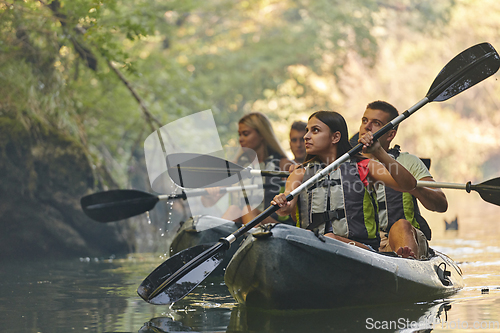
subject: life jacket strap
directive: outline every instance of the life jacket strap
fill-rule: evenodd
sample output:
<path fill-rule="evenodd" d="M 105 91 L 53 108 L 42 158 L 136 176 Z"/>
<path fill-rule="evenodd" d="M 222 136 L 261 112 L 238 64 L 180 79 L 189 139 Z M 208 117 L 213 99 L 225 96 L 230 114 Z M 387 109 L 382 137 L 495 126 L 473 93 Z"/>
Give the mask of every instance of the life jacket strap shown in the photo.
<path fill-rule="evenodd" d="M 320 226 L 320 225 L 330 221 L 343 219 L 345 216 L 345 210 L 343 209 L 338 209 L 338 210 L 322 212 L 320 213 L 313 213 L 312 216 L 312 222 L 308 225 L 306 229 L 309 230 L 313 230 Z"/>

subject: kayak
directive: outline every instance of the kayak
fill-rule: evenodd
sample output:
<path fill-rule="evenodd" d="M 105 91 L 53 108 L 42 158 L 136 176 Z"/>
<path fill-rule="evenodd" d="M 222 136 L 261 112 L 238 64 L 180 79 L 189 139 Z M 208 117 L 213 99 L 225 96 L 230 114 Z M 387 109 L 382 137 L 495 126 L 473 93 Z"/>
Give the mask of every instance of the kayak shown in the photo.
<path fill-rule="evenodd" d="M 403 302 L 417 302 L 430 301 L 449 296 L 463 288 L 464 284 L 461 270 L 449 257 L 431 249 L 432 256 L 428 259 L 420 260 L 400 258 L 394 253 L 381 253 L 367 250 L 327 237 L 317 237 L 313 232 L 284 224 L 275 224 L 260 232 L 254 232 L 243 241 L 227 266 L 224 279 L 231 294 L 239 303 L 251 307 L 280 310 L 299 309 L 325 309 L 350 306 L 362 306 Z"/>
<path fill-rule="evenodd" d="M 218 242 L 221 238 L 226 237 L 237 230 L 241 226 L 232 221 L 207 215 L 197 215 L 182 223 L 175 235 L 170 246 L 170 257 L 183 250 L 202 244 L 213 244 Z M 232 256 L 236 251 L 242 240 L 241 238 L 236 241 L 226 253 L 222 262 L 211 274 L 211 276 L 222 276 L 227 265 Z"/>

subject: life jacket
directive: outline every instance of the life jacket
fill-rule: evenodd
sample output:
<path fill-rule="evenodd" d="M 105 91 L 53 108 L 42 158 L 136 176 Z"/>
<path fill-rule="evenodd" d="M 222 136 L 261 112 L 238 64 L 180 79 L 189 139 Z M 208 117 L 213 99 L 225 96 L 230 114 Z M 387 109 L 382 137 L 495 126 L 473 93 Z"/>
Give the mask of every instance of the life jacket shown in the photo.
<path fill-rule="evenodd" d="M 322 228 L 324 233 L 332 232 L 336 235 L 351 239 L 371 246 L 377 250 L 380 242 L 376 200 L 372 193 L 361 181 L 357 164 L 354 160 L 341 164 L 338 168 L 299 194 L 298 200 L 299 214 L 298 227 L 309 229 Z M 325 166 L 318 163 L 311 163 L 306 166 L 303 182 L 309 179 Z"/>
<path fill-rule="evenodd" d="M 379 212 L 380 230 L 384 232 L 389 232 L 393 224 L 400 219 L 405 219 L 411 223 L 416 228 L 421 230 L 429 241 L 431 238 L 431 230 L 428 224 L 421 214 L 418 205 L 417 200 L 414 196 L 407 192 L 400 192 L 380 184 L 376 190 Z M 389 154 L 396 160 L 397 160 L 400 154 L 400 147 L 397 145 L 388 151 Z"/>
<path fill-rule="evenodd" d="M 264 189 L 264 199 L 262 203 L 256 208 L 263 212 L 267 207 L 271 205 L 271 202 L 277 194 L 284 193 L 285 187 L 277 184 L 282 180 L 281 177 L 273 176 L 262 176 L 262 184 L 274 184 L 276 185 L 269 188 Z M 259 163 L 260 170 L 271 171 L 281 171 L 279 163 L 282 157 L 279 155 L 270 154 L 264 161 Z M 295 223 L 289 215 L 285 216 L 280 216 L 274 213 L 270 216 L 279 222 L 291 225 L 295 225 Z M 249 163 L 248 159 L 246 155 L 242 155 L 237 162 L 240 165 L 244 165 Z M 241 198 L 240 204 L 242 208 L 245 204 L 245 199 Z"/>

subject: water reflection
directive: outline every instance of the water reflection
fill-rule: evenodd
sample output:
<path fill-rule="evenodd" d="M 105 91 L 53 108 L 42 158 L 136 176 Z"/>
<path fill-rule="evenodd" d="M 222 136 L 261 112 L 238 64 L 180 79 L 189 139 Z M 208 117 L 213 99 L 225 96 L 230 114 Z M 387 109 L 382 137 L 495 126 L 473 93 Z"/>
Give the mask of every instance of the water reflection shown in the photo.
<path fill-rule="evenodd" d="M 313 312 L 285 312 L 278 314 L 268 313 L 237 307 L 232 311 L 230 323 L 226 332 L 322 332 L 326 331 L 347 332 L 358 332 L 368 330 L 412 332 L 416 330 L 431 329 L 433 324 L 444 319 L 445 314 L 451 307 L 448 302 L 433 304 L 411 304 L 370 307 L 346 308 Z"/>
<path fill-rule="evenodd" d="M 175 322 L 172 318 L 164 317 L 154 318 L 148 322 L 144 324 L 139 331 L 139 333 L 153 333 L 174 332 L 193 332 L 191 328 L 183 325 L 181 322 Z"/>
<path fill-rule="evenodd" d="M 198 287 L 187 298 L 176 303 L 160 316 L 153 317 L 140 328 L 139 332 L 229 332 L 325 332 L 333 331 L 344 332 L 356 332 L 370 330 L 381 332 L 429 332 L 443 322 L 447 322 L 452 306 L 452 302 L 443 300 L 430 303 L 414 304 L 405 303 L 393 305 L 370 307 L 372 306 L 344 308 L 332 310 L 308 311 L 267 311 L 249 308 L 235 303 L 220 277 L 214 277 L 204 284 Z"/>
<path fill-rule="evenodd" d="M 453 306 L 448 302 L 439 302 L 426 304 L 412 304 L 371 307 L 349 308 L 318 311 L 283 311 L 279 313 L 249 309 L 243 306 L 235 306 L 231 311 L 230 317 L 226 332 L 324 332 L 328 331 L 345 332 L 356 332 L 368 330 L 375 330 L 379 332 L 399 332 L 403 333 L 418 332 L 430 332 L 435 328 L 440 328 L 448 322 L 448 312 Z M 149 332 L 183 332 L 204 331 L 208 327 L 214 328 L 210 323 L 220 323 L 225 318 L 224 311 L 208 312 L 198 308 L 193 313 L 182 315 L 176 320 L 171 317 L 157 317 L 144 324 L 139 331 L 140 333 Z M 203 322 L 198 321 L 203 317 Z M 194 317 L 199 319 L 193 321 Z"/>
<path fill-rule="evenodd" d="M 110 264 L 102 264 L 83 263 L 75 260 L 60 262 L 23 262 L 3 263 L 0 272 L 0 325 L 3 331 L 14 332 L 57 332 L 69 329 L 76 331 L 98 331 L 97 323 L 102 322 L 105 315 L 107 320 L 119 320 L 119 316 L 124 312 L 127 306 L 126 297 L 106 297 L 106 291 L 101 287 L 112 288 L 120 291 L 126 284 L 122 276 L 112 274 L 106 271 Z"/>
<path fill-rule="evenodd" d="M 340 309 L 321 311 L 287 311 L 277 312 L 248 309 L 235 303 L 221 277 L 210 277 L 184 299 L 169 307 L 152 305 L 143 301 L 135 293 L 138 283 L 162 260 L 156 256 L 149 255 L 111 261 L 77 261 L 50 263 L 27 263 L 3 264 L 0 273 L 0 326 L 10 332 L 108 332 L 153 332 L 157 333 L 168 332 L 325 332 L 329 331 L 354 332 L 371 330 L 379 332 L 429 332 L 433 329 L 438 331 L 456 329 L 457 325 L 472 324 L 494 325 L 500 319 L 500 290 L 498 284 L 485 286 L 483 282 L 498 279 L 499 273 L 498 267 L 493 266 L 488 278 L 481 278 L 473 274 L 475 269 L 484 273 L 486 266 L 465 265 L 475 286 L 466 288 L 451 299 L 422 304 L 403 303 L 398 305 Z M 499 258 L 491 258 L 494 263 Z M 487 288 L 488 293 L 480 292 Z"/>

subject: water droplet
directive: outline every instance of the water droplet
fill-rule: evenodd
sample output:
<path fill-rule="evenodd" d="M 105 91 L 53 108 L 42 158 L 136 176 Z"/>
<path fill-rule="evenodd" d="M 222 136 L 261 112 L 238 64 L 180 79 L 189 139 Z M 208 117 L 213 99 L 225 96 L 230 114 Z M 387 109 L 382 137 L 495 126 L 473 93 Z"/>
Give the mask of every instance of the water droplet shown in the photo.
<path fill-rule="evenodd" d="M 149 225 L 150 223 L 151 225 L 151 220 L 149 211 L 147 211 L 146 214 L 147 220 Z"/>

